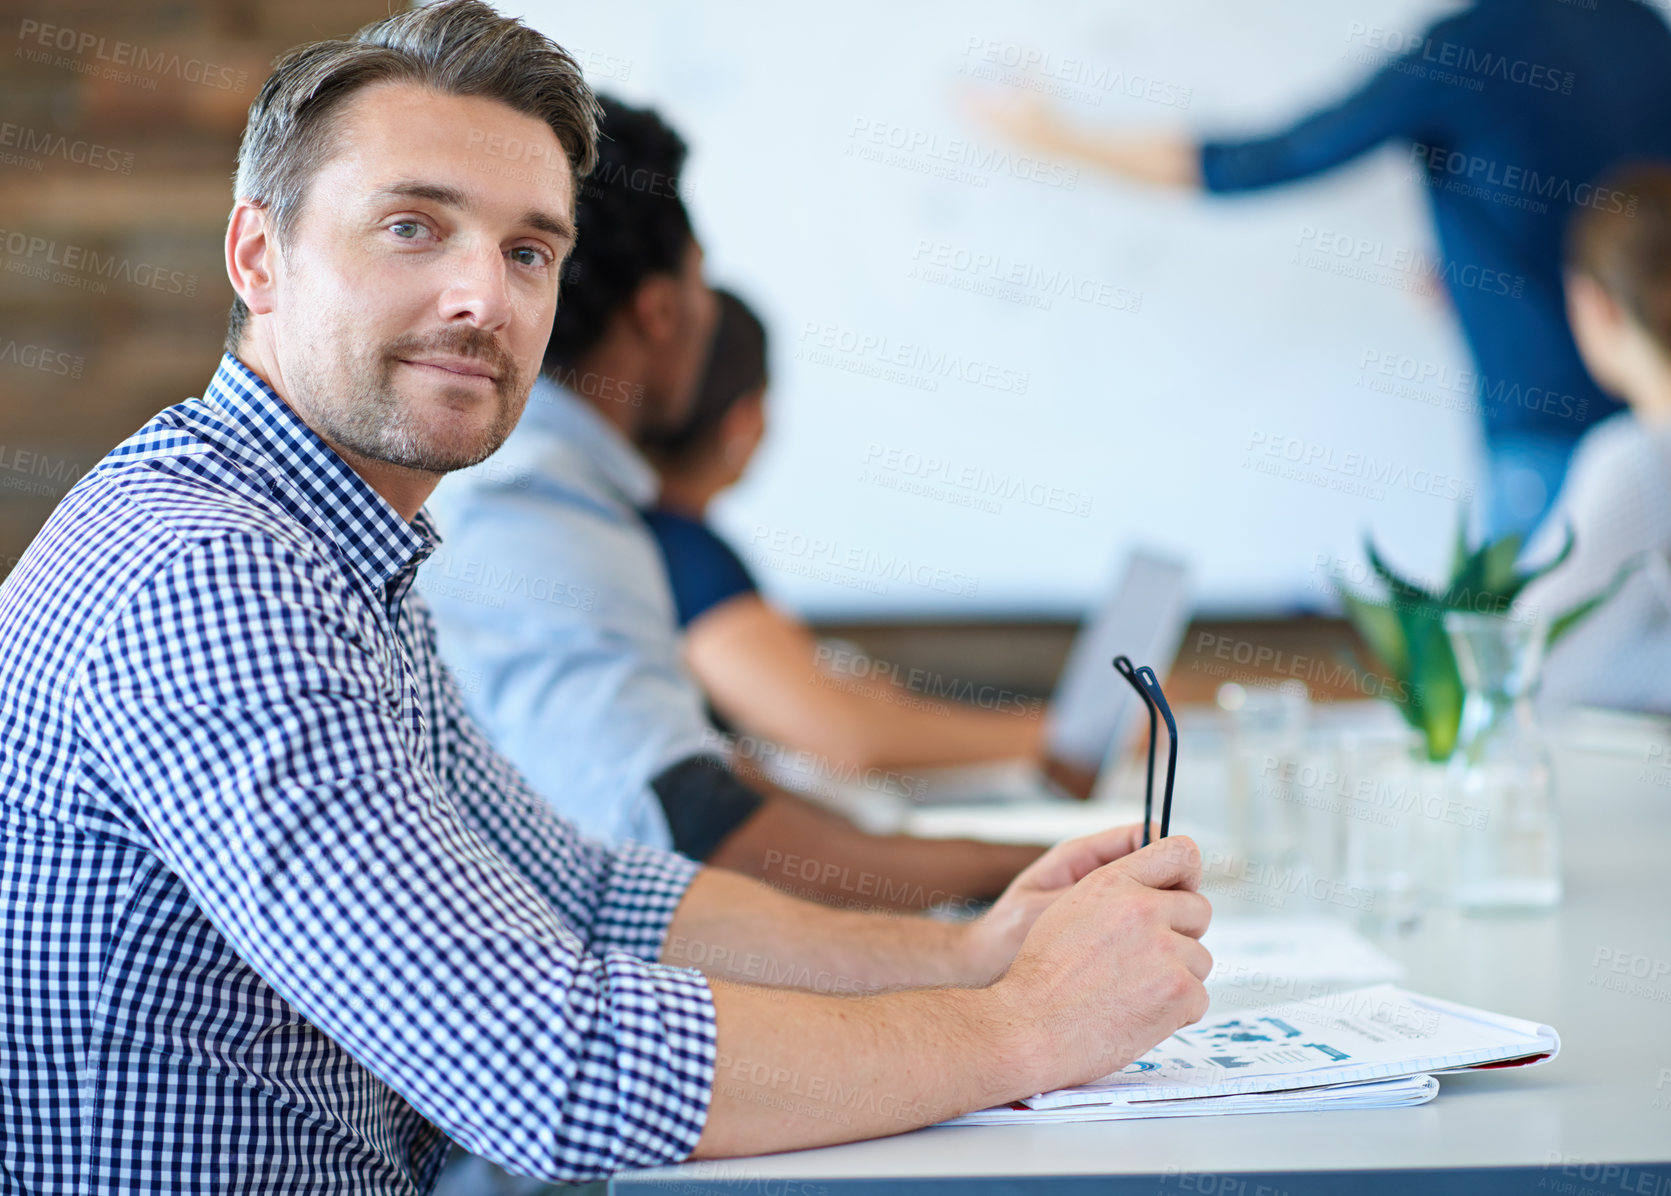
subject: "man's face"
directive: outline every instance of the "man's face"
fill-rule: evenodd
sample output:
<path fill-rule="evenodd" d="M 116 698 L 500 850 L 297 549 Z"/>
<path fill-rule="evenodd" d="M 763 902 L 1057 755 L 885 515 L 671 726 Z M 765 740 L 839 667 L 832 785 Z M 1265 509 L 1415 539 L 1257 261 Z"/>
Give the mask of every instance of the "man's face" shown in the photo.
<path fill-rule="evenodd" d="M 681 427 L 688 417 L 697 396 L 719 314 L 719 301 L 704 277 L 702 250 L 694 239 L 687 246 L 679 272 L 671 278 L 670 297 L 671 314 L 664 343 L 658 350 L 656 362 L 658 378 L 646 391 L 655 400 L 645 415 L 645 421 L 653 430 L 668 430 Z"/>
<path fill-rule="evenodd" d="M 290 403 L 331 444 L 372 460 L 438 474 L 479 463 L 503 443 L 521 414 L 552 327 L 561 262 L 572 246 L 572 173 L 557 137 L 545 123 L 490 99 L 438 95 L 413 84 L 383 83 L 360 90 L 336 116 L 332 155 L 310 182 L 298 219 L 278 256 L 271 326 L 275 355 Z M 514 147 L 517 156 L 495 154 L 493 147 Z"/>

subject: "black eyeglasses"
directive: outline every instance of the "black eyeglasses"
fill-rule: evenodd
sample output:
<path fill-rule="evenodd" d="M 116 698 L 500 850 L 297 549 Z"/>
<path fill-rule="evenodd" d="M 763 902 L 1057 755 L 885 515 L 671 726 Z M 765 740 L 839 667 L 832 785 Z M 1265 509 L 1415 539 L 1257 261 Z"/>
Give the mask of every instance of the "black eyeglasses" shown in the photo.
<path fill-rule="evenodd" d="M 1114 657 L 1113 666 L 1134 688 L 1148 708 L 1150 727 L 1142 845 L 1149 846 L 1154 793 L 1156 753 L 1156 740 L 1158 733 L 1157 710 L 1166 723 L 1169 734 L 1169 753 L 1161 820 L 1160 837 L 1168 836 L 1177 757 L 1178 740 L 1175 720 L 1153 670 L 1149 666 L 1135 667 L 1124 654 Z"/>

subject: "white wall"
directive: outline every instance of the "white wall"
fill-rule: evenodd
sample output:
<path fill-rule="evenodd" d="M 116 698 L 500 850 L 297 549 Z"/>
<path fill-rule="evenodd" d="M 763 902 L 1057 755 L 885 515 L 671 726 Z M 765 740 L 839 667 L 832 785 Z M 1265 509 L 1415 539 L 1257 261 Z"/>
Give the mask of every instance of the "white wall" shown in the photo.
<path fill-rule="evenodd" d="M 1390 267 L 1372 281 L 1310 268 L 1299 259 L 1307 235 L 1365 239 L 1383 261 L 1405 250 L 1433 254 L 1421 189 L 1395 148 L 1321 181 L 1253 198 L 1213 199 L 1155 194 L 1080 172 L 1073 187 L 1060 163 L 1029 179 L 1010 147 L 964 118 L 957 97 L 978 71 L 1036 52 L 1075 94 L 1057 102 L 1080 123 L 1228 131 L 1271 127 L 1368 74 L 1373 38 L 1355 25 L 1418 31 L 1440 6 L 1423 0 L 1202 0 L 920 4 L 867 0 L 816 6 L 748 0 L 700 5 L 657 0 L 580 4 L 534 0 L 519 11 L 578 54 L 598 88 L 659 107 L 692 143 L 688 194 L 715 280 L 736 287 L 765 312 L 775 337 L 770 438 L 748 481 L 725 501 L 719 518 L 775 595 L 815 615 L 935 614 L 948 617 L 1077 611 L 1101 592 L 1121 547 L 1140 542 L 1180 547 L 1196 561 L 1204 605 L 1223 610 L 1326 602 L 1318 554 L 1355 555 L 1365 528 L 1415 571 L 1438 567 L 1459 512 L 1450 494 L 1481 479 L 1472 419 L 1443 384 L 1377 393 L 1369 356 L 1454 374 L 1467 360 L 1443 300 L 1402 288 L 1413 276 Z M 1250 448 L 1279 443 L 1334 463 L 1324 481 L 1349 482 L 1363 469 L 1392 476 L 1367 495 L 1253 471 Z M 1015 497 L 991 499 L 927 473 L 930 458 L 961 477 L 994 478 Z M 991 271 L 1021 273 L 1022 285 L 1000 290 Z M 894 377 L 869 376 L 901 358 L 910 363 Z M 983 82 L 996 95 L 1023 95 L 1013 84 Z M 924 276 L 937 255 L 953 267 Z"/>

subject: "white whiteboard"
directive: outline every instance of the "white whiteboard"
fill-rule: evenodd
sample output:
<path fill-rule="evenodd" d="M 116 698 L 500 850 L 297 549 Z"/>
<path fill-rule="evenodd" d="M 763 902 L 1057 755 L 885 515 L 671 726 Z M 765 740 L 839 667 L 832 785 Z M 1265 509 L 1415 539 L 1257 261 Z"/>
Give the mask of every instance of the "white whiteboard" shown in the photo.
<path fill-rule="evenodd" d="M 1459 514 L 1455 496 L 1483 480 L 1473 417 L 1449 382 L 1468 360 L 1443 298 L 1423 297 L 1396 271 L 1367 280 L 1326 271 L 1330 237 L 1432 256 L 1434 239 L 1405 152 L 1392 148 L 1325 179 L 1255 196 L 1217 199 L 1152 192 L 1082 171 L 1071 188 L 1062 164 L 1033 165 L 962 115 L 958 90 L 1031 54 L 1079 123 L 1231 133 L 1273 129 L 1366 76 L 1377 51 L 1370 25 L 1415 33 L 1447 6 L 1424 0 L 1167 0 L 803 4 L 618 0 L 596 5 L 540 0 L 509 6 L 575 52 L 599 89 L 658 107 L 691 143 L 688 195 L 714 281 L 736 288 L 763 310 L 774 338 L 769 437 L 747 480 L 717 508 L 717 519 L 776 597 L 811 615 L 839 618 L 1077 614 L 1100 598 L 1124 548 L 1153 544 L 1191 557 L 1203 607 L 1223 611 L 1325 604 L 1331 555 L 1354 557 L 1366 528 L 1414 572 L 1437 569 Z M 1294 478 L 1251 467 L 1288 469 L 1295 453 L 1321 465 Z M 1012 81 L 980 82 L 1001 96 L 1022 94 Z M 1407 384 L 1400 371 L 1439 380 Z"/>

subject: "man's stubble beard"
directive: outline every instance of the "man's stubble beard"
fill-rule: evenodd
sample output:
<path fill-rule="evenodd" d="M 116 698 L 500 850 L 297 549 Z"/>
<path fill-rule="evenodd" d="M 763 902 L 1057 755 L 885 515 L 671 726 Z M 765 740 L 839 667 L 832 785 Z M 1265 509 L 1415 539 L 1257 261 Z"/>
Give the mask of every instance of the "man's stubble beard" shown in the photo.
<path fill-rule="evenodd" d="M 405 337 L 382 347 L 370 361 L 351 363 L 347 385 L 332 387 L 304 366 L 300 380 L 313 429 L 329 443 L 365 459 L 432 474 L 445 474 L 481 463 L 506 441 L 526 403 L 530 384 L 524 382 L 521 369 L 493 335 L 474 328 L 450 328 L 426 335 Z M 401 358 L 437 353 L 471 357 L 495 369 L 496 414 L 491 426 L 471 445 L 437 445 L 414 412 L 414 403 L 399 392 L 392 378 Z"/>

